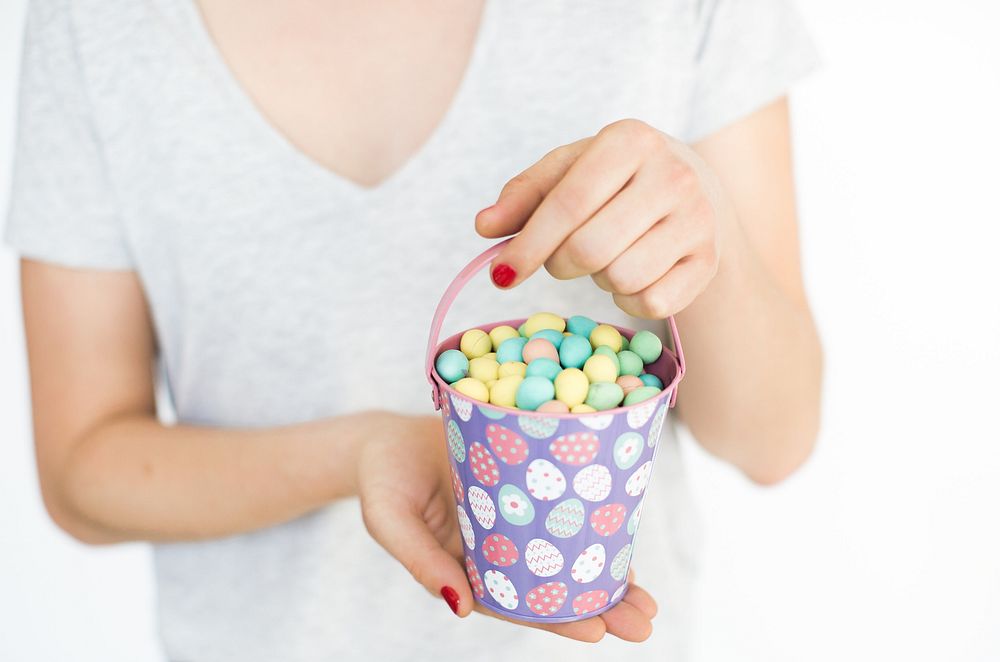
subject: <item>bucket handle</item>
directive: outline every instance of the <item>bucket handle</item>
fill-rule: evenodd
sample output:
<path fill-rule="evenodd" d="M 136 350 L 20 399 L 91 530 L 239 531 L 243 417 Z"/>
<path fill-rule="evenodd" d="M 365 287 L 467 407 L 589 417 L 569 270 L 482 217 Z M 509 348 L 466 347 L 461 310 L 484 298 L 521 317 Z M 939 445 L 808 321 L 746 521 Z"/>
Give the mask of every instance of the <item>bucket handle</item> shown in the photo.
<path fill-rule="evenodd" d="M 425 372 L 428 380 L 432 387 L 432 399 L 436 410 L 441 409 L 442 397 L 439 386 L 434 379 L 433 372 L 435 355 L 443 322 L 453 302 L 475 274 L 488 264 L 512 239 L 512 237 L 491 246 L 468 263 L 457 275 L 445 291 L 435 311 L 431 326 L 426 355 Z M 677 384 L 685 373 L 685 361 L 680 339 L 674 317 L 670 315 L 667 319 L 674 347 L 674 353 L 677 359 L 679 374 L 675 379 L 675 384 L 669 404 L 671 408 L 675 405 L 677 394 Z"/>

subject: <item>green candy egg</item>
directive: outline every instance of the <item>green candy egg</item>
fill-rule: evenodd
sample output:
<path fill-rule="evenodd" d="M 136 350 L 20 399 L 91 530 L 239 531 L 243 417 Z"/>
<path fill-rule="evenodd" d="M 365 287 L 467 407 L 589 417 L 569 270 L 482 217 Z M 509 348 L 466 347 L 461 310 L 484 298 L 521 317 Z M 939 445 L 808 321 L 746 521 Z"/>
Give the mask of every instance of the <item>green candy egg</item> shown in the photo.
<path fill-rule="evenodd" d="M 658 359 L 662 352 L 662 342 L 657 335 L 647 330 L 643 330 L 636 333 L 633 337 L 630 344 L 630 350 L 639 356 L 644 363 L 648 364 L 652 363 Z"/>
<path fill-rule="evenodd" d="M 597 410 L 603 410 L 612 409 L 616 407 L 621 403 L 624 396 L 623 389 L 617 383 L 609 382 L 598 382 L 590 385 L 585 403 Z"/>
<path fill-rule="evenodd" d="M 521 324 L 518 328 L 518 333 L 519 333 L 521 337 L 527 338 L 526 332 L 525 330 L 526 322 Z"/>
<path fill-rule="evenodd" d="M 612 359 L 619 375 L 624 374 L 621 370 L 621 366 L 618 355 L 607 345 L 600 345 L 593 351 L 594 355 L 605 355 Z"/>
<path fill-rule="evenodd" d="M 534 411 L 543 403 L 553 399 L 554 397 L 554 386 L 552 382 L 544 377 L 538 376 L 531 376 L 523 379 L 520 384 L 516 392 L 515 401 L 517 408 Z"/>
<path fill-rule="evenodd" d="M 593 352 L 589 339 L 585 337 L 576 335 L 565 336 L 559 350 L 560 362 L 564 368 L 581 368 Z"/>
<path fill-rule="evenodd" d="M 441 353 L 437 358 L 435 365 L 438 374 L 442 379 L 450 384 L 463 378 L 467 375 L 470 364 L 468 359 L 462 351 L 455 349 L 449 349 Z"/>
<path fill-rule="evenodd" d="M 552 382 L 558 376 L 562 369 L 559 363 L 551 359 L 542 357 L 534 360 L 528 364 L 525 375 L 526 377 L 537 376 L 544 377 Z"/>
<path fill-rule="evenodd" d="M 630 339 L 623 335 L 622 338 L 622 345 L 621 350 L 628 350 L 630 347 Z"/>
<path fill-rule="evenodd" d="M 644 386 L 632 390 L 625 398 L 624 404 L 627 406 L 642 402 L 655 396 L 661 392 L 660 388 L 649 386 Z"/>
<path fill-rule="evenodd" d="M 655 375 L 648 373 L 643 373 L 638 375 L 639 379 L 647 386 L 655 387 L 659 389 L 663 389 L 663 383 L 661 379 Z"/>
<path fill-rule="evenodd" d="M 630 350 L 623 350 L 617 354 L 620 364 L 620 374 L 625 375 L 639 376 L 643 371 L 643 361 L 638 354 Z"/>

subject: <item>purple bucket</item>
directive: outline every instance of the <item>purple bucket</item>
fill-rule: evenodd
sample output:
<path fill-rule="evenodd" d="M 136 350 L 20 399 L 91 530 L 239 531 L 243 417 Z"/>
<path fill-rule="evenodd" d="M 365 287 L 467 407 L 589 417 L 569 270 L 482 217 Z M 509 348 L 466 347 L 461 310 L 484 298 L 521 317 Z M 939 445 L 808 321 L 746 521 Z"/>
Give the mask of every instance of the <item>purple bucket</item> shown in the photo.
<path fill-rule="evenodd" d="M 426 368 L 435 408 L 442 410 L 458 518 L 464 546 L 466 572 L 476 600 L 505 617 L 534 622 L 560 623 L 588 618 L 610 609 L 624 597 L 645 491 L 659 444 L 660 433 L 684 371 L 683 353 L 674 319 L 668 318 L 674 350 L 665 347 L 660 358 L 645 369 L 661 379 L 666 387 L 655 397 L 634 405 L 590 414 L 550 414 L 515 409 L 471 400 L 450 387 L 434 370 L 434 360 L 442 350 L 459 348 L 461 332 L 437 344 L 441 326 L 452 301 L 473 276 L 498 253 L 506 241 L 492 247 L 469 263 L 449 286 L 436 310 L 429 341 Z M 478 327 L 486 331 L 503 324 L 518 328 L 523 319 L 491 323 Z M 634 331 L 617 327 L 630 340 Z"/>

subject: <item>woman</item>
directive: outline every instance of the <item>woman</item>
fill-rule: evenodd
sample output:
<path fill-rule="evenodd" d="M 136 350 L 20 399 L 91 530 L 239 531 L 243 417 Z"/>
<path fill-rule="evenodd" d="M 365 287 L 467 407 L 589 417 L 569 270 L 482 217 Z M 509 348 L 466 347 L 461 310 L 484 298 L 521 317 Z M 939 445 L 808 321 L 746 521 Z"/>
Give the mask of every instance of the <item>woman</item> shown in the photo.
<path fill-rule="evenodd" d="M 812 51 L 793 13 L 780 2 L 685 0 L 631 3 L 367 2 L 234 2 L 227 0 L 36 0 L 29 10 L 12 203 L 6 237 L 22 254 L 22 286 L 40 480 L 48 512 L 65 531 L 87 543 L 151 540 L 155 549 L 161 635 L 170 660 L 484 659 L 531 654 L 569 659 L 680 659 L 689 625 L 690 579 L 697 561 L 697 540 L 670 425 L 645 505 L 642 543 L 633 563 L 639 582 L 620 605 L 596 618 L 540 629 L 471 614 L 475 606 L 462 566 L 440 421 L 429 408 L 421 355 L 432 310 L 452 275 L 490 239 L 518 234 L 490 268 L 495 286 L 465 293 L 448 321 L 455 329 L 546 309 L 662 333 L 666 316 L 676 313 L 690 364 L 676 411 L 701 445 L 763 485 L 782 480 L 808 457 L 817 430 L 821 353 L 800 277 L 785 89 L 812 64 Z M 164 385 L 157 407 L 153 361 Z"/>

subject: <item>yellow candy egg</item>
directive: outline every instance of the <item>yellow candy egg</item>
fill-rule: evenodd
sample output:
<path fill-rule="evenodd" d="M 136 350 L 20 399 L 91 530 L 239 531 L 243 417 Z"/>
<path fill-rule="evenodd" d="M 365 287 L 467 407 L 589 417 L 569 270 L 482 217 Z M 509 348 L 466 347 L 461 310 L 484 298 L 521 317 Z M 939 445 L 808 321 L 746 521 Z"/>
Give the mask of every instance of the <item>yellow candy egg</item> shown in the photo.
<path fill-rule="evenodd" d="M 472 359 L 469 363 L 469 367 L 468 376 L 483 382 L 485 382 L 498 379 L 499 363 L 494 359 L 486 355 Z"/>
<path fill-rule="evenodd" d="M 501 343 L 505 340 L 518 337 L 520 335 L 516 329 L 508 325 L 502 325 L 492 329 L 489 334 L 492 344 L 492 348 L 495 352 Z"/>
<path fill-rule="evenodd" d="M 470 359 L 478 358 L 488 353 L 492 350 L 492 342 L 489 336 L 483 331 L 479 329 L 472 329 L 465 332 L 462 336 L 460 342 L 460 350 Z"/>
<path fill-rule="evenodd" d="M 483 402 L 489 402 L 489 391 L 486 385 L 482 382 L 476 379 L 470 377 L 466 377 L 454 383 L 452 387 L 462 394 L 470 398 Z"/>
<path fill-rule="evenodd" d="M 496 384 L 498 380 L 497 379 L 493 379 L 486 382 L 485 383 L 487 387 L 487 389 L 492 389 L 495 384 Z"/>
<path fill-rule="evenodd" d="M 596 354 L 588 358 L 583 367 L 583 371 L 590 383 L 601 382 L 614 382 L 618 377 L 618 370 L 613 359 L 606 355 L 602 354 Z M 470 375 L 472 374 L 470 366 Z"/>
<path fill-rule="evenodd" d="M 530 337 L 539 331 L 546 329 L 552 329 L 560 333 L 564 332 L 566 325 L 565 319 L 553 313 L 545 312 L 541 312 L 533 315 L 528 318 L 524 325 L 526 337 Z"/>
<path fill-rule="evenodd" d="M 593 329 L 590 335 L 591 346 L 596 349 L 599 345 L 607 345 L 616 353 L 621 351 L 622 343 L 622 337 L 619 331 L 615 328 L 606 324 L 600 324 Z"/>
<path fill-rule="evenodd" d="M 580 404 L 571 408 L 570 411 L 572 413 L 593 413 L 597 411 L 596 409 L 588 405 L 584 404 Z"/>
<path fill-rule="evenodd" d="M 481 358 L 490 358 L 495 360 L 497 356 L 496 352 L 490 352 L 486 354 Z"/>
<path fill-rule="evenodd" d="M 589 387 L 589 380 L 582 370 L 575 368 L 569 368 L 561 371 L 556 377 L 554 381 L 556 399 L 563 402 L 571 408 L 584 402 L 586 398 Z"/>
<path fill-rule="evenodd" d="M 511 361 L 502 364 L 499 366 L 498 377 L 501 378 L 513 375 L 525 376 L 527 366 L 524 362 L 516 361 Z"/>
<path fill-rule="evenodd" d="M 511 408 L 515 407 L 516 392 L 524 378 L 520 375 L 511 375 L 498 379 L 489 390 L 489 402 L 497 405 Z"/>

